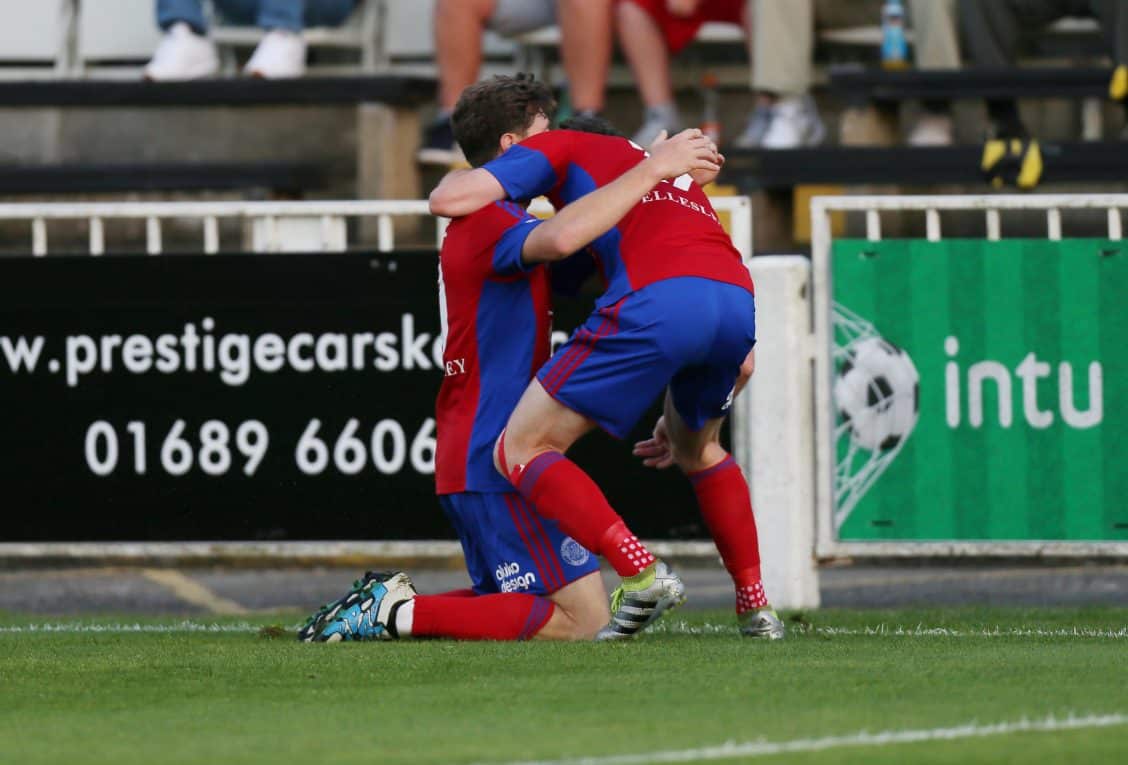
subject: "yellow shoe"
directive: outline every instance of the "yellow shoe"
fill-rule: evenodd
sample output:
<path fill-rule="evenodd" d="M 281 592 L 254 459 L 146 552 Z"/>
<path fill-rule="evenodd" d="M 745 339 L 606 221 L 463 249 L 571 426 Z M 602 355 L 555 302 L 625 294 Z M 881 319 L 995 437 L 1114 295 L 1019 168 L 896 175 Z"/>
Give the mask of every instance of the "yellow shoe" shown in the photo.
<path fill-rule="evenodd" d="M 1120 64 L 1114 69 L 1109 86 L 1109 98 L 1116 101 L 1121 101 L 1128 100 L 1128 65 Z"/>

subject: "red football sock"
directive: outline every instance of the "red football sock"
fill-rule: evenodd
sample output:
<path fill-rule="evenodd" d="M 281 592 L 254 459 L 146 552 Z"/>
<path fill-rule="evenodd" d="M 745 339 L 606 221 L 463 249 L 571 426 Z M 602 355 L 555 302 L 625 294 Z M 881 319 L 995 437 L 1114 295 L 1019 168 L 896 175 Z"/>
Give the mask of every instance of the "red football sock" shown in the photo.
<path fill-rule="evenodd" d="M 748 486 L 741 471 L 730 455 L 719 463 L 705 470 L 688 474 L 696 495 L 701 512 L 736 588 L 736 609 L 738 614 L 766 606 L 768 602 L 762 585 L 758 537 Z"/>
<path fill-rule="evenodd" d="M 474 597 L 478 597 L 479 594 L 471 588 L 464 588 L 436 594 L 448 597 L 459 597 L 463 598 Z"/>
<path fill-rule="evenodd" d="M 614 511 L 597 485 L 585 472 L 558 451 L 540 453 L 526 465 L 514 467 L 509 480 L 541 516 L 557 521 L 562 530 L 586 548 L 604 557 L 621 577 L 635 576 L 655 561 L 654 557 L 627 527 L 620 516 Z"/>
<path fill-rule="evenodd" d="M 531 638 L 545 626 L 554 612 L 555 604 L 548 599 L 524 593 L 502 593 L 471 598 L 445 595 L 417 595 L 414 599 L 414 613 L 411 633 L 413 637 L 431 636 L 468 640 L 523 640 Z"/>

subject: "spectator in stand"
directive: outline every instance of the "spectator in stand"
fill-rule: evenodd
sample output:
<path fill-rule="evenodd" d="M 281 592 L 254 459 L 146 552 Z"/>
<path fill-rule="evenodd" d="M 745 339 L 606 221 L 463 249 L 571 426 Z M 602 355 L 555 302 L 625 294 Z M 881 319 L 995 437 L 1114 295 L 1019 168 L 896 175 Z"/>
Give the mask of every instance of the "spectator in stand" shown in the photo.
<path fill-rule="evenodd" d="M 612 50 L 612 0 L 437 0 L 434 19 L 435 50 L 439 71 L 439 112 L 434 122 L 426 128 L 418 158 L 422 163 L 448 165 L 462 161 L 451 130 L 450 116 L 459 96 L 466 87 L 477 81 L 482 59 L 482 37 L 487 28 L 504 36 L 514 36 L 555 24 L 559 25 L 561 32 L 561 57 L 567 80 L 572 109 L 575 113 L 595 115 L 603 109 L 605 88 Z"/>
<path fill-rule="evenodd" d="M 645 109 L 643 123 L 631 140 L 646 147 L 665 129 L 672 136 L 685 127 L 685 122 L 680 114 L 675 100 L 670 71 L 670 58 L 676 55 L 694 39 L 702 25 L 707 22 L 726 22 L 742 26 L 747 34 L 750 29 L 747 0 L 616 0 L 616 23 L 619 42 L 636 80 Z"/>
<path fill-rule="evenodd" d="M 734 142 L 738 148 L 756 147 L 774 149 L 792 148 L 820 144 L 825 136 L 825 129 L 809 92 L 813 79 L 813 59 L 815 19 L 815 3 L 811 0 L 751 0 L 753 27 L 751 50 L 753 65 L 753 88 L 757 93 L 757 104 L 745 130 Z M 820 2 L 820 12 L 829 4 Z"/>
<path fill-rule="evenodd" d="M 959 0 L 960 20 L 969 58 L 975 66 L 998 68 L 1013 66 L 1021 39 L 1063 17 L 1070 16 L 1094 17 L 1099 21 L 1114 63 L 1114 72 L 1109 89 L 1110 98 L 1123 102 L 1128 95 L 1128 0 Z M 1014 99 L 989 99 L 987 105 L 993 139 L 1029 139 L 1029 133 L 1021 121 Z"/>
<path fill-rule="evenodd" d="M 752 9 L 753 87 L 758 91 L 758 104 L 746 131 L 735 143 L 739 147 L 785 148 L 819 143 L 825 131 L 808 94 L 813 78 L 813 40 L 815 27 L 830 29 L 880 23 L 882 0 L 786 0 L 750 0 Z M 907 0 L 915 37 L 915 61 L 920 68 L 959 68 L 959 55 L 952 0 Z M 944 125 L 945 104 L 925 103 L 926 113 L 910 133 L 909 142 L 916 145 L 951 143 L 950 117 Z"/>
<path fill-rule="evenodd" d="M 670 58 L 691 42 L 703 24 L 710 21 L 727 22 L 743 26 L 749 39 L 753 61 L 753 87 L 757 92 L 757 105 L 743 133 L 732 143 L 739 148 L 791 148 L 820 143 L 826 132 L 808 93 L 813 15 L 812 0 L 619 0 L 616 10 L 620 43 L 637 80 L 646 110 L 643 123 L 633 140 L 645 146 L 663 129 L 673 134 L 684 126 L 675 104 L 669 69 Z M 783 58 L 769 58 L 761 53 L 766 48 Z"/>
<path fill-rule="evenodd" d="M 341 25 L 353 11 L 360 0 L 213 0 L 217 12 L 228 22 L 261 27 L 267 32 L 246 64 L 245 72 L 252 76 L 267 78 L 300 77 L 305 71 L 306 45 L 301 33 L 304 27 Z M 143 74 L 151 80 L 187 80 L 212 76 L 219 70 L 219 61 L 215 45 L 207 36 L 207 25 L 202 0 L 156 0 L 157 22 L 165 34 Z"/>
<path fill-rule="evenodd" d="M 923 70 L 956 69 L 960 68 L 960 53 L 956 15 L 955 0 L 909 0 L 909 18 L 915 37 L 913 56 L 916 67 Z M 914 146 L 947 146 L 954 143 L 954 133 L 950 102 L 943 100 L 924 100 L 921 113 L 908 135 L 908 144 Z"/>
<path fill-rule="evenodd" d="M 882 0 L 817 0 L 618 0 L 616 11 L 620 42 L 637 80 L 645 108 L 643 123 L 633 140 L 643 146 L 663 128 L 673 133 L 685 126 L 676 106 L 669 71 L 670 57 L 689 44 L 706 21 L 724 22 L 742 25 L 748 37 L 753 68 L 752 85 L 757 94 L 756 105 L 743 132 L 731 144 L 739 148 L 791 148 L 819 144 L 825 136 L 824 127 L 809 93 L 812 77 L 813 38 L 815 25 L 831 28 L 864 24 L 867 19 L 875 23 L 880 17 Z M 917 66 L 927 69 L 960 67 L 953 0 L 908 0 L 916 37 L 915 56 Z M 910 145 L 942 145 L 952 143 L 952 123 L 947 104 L 927 102 L 923 115 L 909 133 Z"/>

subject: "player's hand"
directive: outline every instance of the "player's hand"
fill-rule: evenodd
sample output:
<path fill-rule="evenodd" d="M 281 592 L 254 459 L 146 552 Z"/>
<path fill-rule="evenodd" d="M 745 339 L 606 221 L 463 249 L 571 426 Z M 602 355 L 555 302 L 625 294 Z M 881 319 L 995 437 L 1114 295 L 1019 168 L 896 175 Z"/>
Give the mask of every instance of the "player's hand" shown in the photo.
<path fill-rule="evenodd" d="M 704 187 L 715 181 L 719 174 L 719 170 L 715 171 L 705 170 L 696 170 L 690 173 L 692 178 L 699 186 Z M 725 160 L 724 155 L 718 152 L 716 161 L 719 167 L 723 167 Z"/>
<path fill-rule="evenodd" d="M 716 145 L 697 128 L 685 130 L 670 138 L 651 145 L 650 156 L 646 161 L 650 163 L 658 180 L 675 178 L 681 175 L 701 170 L 717 172 L 720 168 Z"/>
<path fill-rule="evenodd" d="M 664 416 L 658 419 L 651 438 L 636 443 L 633 450 L 634 455 L 641 458 L 645 466 L 657 469 L 665 469 L 674 464 L 674 460 Z"/>
<path fill-rule="evenodd" d="M 700 4 L 701 0 L 666 0 L 667 11 L 672 15 L 678 17 L 685 17 L 692 16 L 697 10 Z"/>

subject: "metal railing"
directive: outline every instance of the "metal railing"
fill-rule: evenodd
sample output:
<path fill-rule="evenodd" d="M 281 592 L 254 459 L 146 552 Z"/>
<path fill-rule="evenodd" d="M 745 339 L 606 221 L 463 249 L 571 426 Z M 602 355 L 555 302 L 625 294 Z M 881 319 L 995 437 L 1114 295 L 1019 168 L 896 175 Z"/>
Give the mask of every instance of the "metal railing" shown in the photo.
<path fill-rule="evenodd" d="M 284 249 L 286 235 L 281 224 L 285 221 L 302 221 L 309 227 L 314 251 L 338 251 L 347 248 L 344 232 L 345 221 L 350 218 L 372 218 L 376 220 L 378 250 L 384 253 L 395 248 L 394 218 L 398 216 L 430 216 L 427 202 L 423 200 L 276 202 L 117 202 L 93 203 L 28 203 L 0 204 L 0 221 L 27 222 L 31 255 L 46 256 L 50 251 L 48 222 L 84 220 L 88 223 L 88 254 L 96 256 L 107 253 L 105 220 L 144 220 L 146 227 L 146 253 L 157 256 L 163 252 L 163 223 L 172 220 L 198 219 L 201 235 L 201 252 L 213 255 L 220 251 L 219 222 L 225 218 L 260 223 L 252 249 L 257 252 L 278 252 Z M 752 255 L 752 224 L 751 203 L 748 197 L 712 197 L 715 210 L 731 214 L 731 233 L 734 244 L 746 260 Z M 542 198 L 529 207 L 533 214 L 544 215 L 552 212 L 552 207 Z M 436 247 L 440 246 L 449 220 L 436 217 Z"/>

